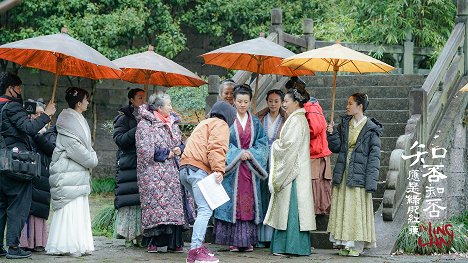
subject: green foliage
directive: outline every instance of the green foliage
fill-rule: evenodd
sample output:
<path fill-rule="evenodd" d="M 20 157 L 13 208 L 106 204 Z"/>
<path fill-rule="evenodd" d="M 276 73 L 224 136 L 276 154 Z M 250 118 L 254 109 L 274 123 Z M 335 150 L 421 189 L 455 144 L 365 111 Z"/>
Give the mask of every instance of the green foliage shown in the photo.
<path fill-rule="evenodd" d="M 97 215 L 93 218 L 92 223 L 92 232 L 94 236 L 101 236 L 112 237 L 114 232 L 114 225 L 116 218 L 117 214 L 117 210 L 115 209 L 113 205 L 108 205 L 100 210 Z"/>
<path fill-rule="evenodd" d="M 349 14 L 347 17 L 356 23 L 350 23 L 346 30 L 349 35 L 358 42 L 367 43 L 390 44 L 402 44 L 405 39 L 406 32 L 412 33 L 415 46 L 439 48 L 444 45 L 453 28 L 456 11 L 456 7 L 453 0 L 431 0 L 427 1 L 415 0 L 400 0 L 384 1 L 362 0 L 346 0 L 341 2 L 341 9 L 343 13 Z"/>
<path fill-rule="evenodd" d="M 258 37 L 260 32 L 268 32 L 270 24 L 270 13 L 273 8 L 282 8 L 283 12 L 283 23 L 285 27 L 285 32 L 296 34 L 302 33 L 302 18 L 312 18 L 319 23 L 324 20 L 324 17 L 329 17 L 328 13 L 333 10 L 332 6 L 334 1 L 311 0 L 307 1 L 257 0 L 242 0 L 232 1 L 214 0 L 210 1 L 202 0 L 196 0 L 194 8 L 190 9 L 183 17 L 183 21 L 196 28 L 198 32 L 219 37 L 224 37 L 228 43 L 234 42 L 234 36 L 239 36 L 244 39 Z"/>
<path fill-rule="evenodd" d="M 57 1 L 29 0 L 22 3 L 10 11 L 2 24 L 2 33 L 0 37 L 0 43 L 5 43 L 36 36 L 57 33 L 63 25 L 68 27 L 70 35 L 96 49 L 111 60 L 122 56 L 147 50 L 148 43 L 154 45 L 157 52 L 168 57 L 173 57 L 185 48 L 185 35 L 181 32 L 179 19 L 171 13 L 173 9 L 173 3 L 182 3 L 186 1 L 138 0 L 105 0 L 101 1 L 81 0 Z"/>
<path fill-rule="evenodd" d="M 204 119 L 205 101 L 206 96 L 208 95 L 207 90 L 207 84 L 199 87 L 178 87 L 169 89 L 167 92 L 171 98 L 172 105 L 175 111 L 182 115 L 182 122 L 189 124 L 197 123 L 203 119 Z"/>
<path fill-rule="evenodd" d="M 91 192 L 94 193 L 98 194 L 109 193 L 113 193 L 115 189 L 116 183 L 115 178 L 106 178 L 104 179 L 92 179 L 91 182 Z"/>

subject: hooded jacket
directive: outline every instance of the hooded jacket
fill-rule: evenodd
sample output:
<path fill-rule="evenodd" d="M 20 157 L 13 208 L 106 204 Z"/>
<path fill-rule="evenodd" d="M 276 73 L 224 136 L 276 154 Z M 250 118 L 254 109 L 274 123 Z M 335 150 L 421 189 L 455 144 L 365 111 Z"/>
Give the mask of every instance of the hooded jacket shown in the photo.
<path fill-rule="evenodd" d="M 120 108 L 120 114 L 114 119 L 114 128 L 113 137 L 114 141 L 119 148 L 117 155 L 117 166 L 116 183 L 114 204 L 116 209 L 127 206 L 140 205 L 140 199 L 137 182 L 137 176 L 136 171 L 137 163 L 135 141 L 135 134 L 137 125 L 137 121 L 134 114 L 135 108 L 131 105 Z"/>
<path fill-rule="evenodd" d="M 304 104 L 304 108 L 306 112 L 306 117 L 308 122 L 310 133 L 310 158 L 313 159 L 325 157 L 331 155 L 331 152 L 328 147 L 327 135 L 326 134 L 327 124 L 321 107 L 318 102 L 314 97 L 314 99 Z"/>
<path fill-rule="evenodd" d="M 346 167 L 348 148 L 348 139 L 349 123 L 353 116 L 343 116 L 341 124 L 335 126 L 332 134 L 327 133 L 328 145 L 329 149 L 334 153 L 338 153 L 338 157 L 333 172 L 333 185 L 340 185 L 346 168 L 348 173 L 346 185 L 352 187 L 358 187 L 365 188 L 367 192 L 375 192 L 377 189 L 377 184 L 379 176 L 380 164 L 380 160 L 381 136 L 383 132 L 383 125 L 373 118 L 368 118 L 366 123 L 358 136 L 354 150 L 352 151 L 349 163 L 349 167 Z"/>
<path fill-rule="evenodd" d="M 80 196 L 90 194 L 90 169 L 96 167 L 98 163 L 97 155 L 91 145 L 91 139 L 89 126 L 83 116 L 71 108 L 67 108 L 62 111 L 58 117 L 56 125 L 58 134 L 57 133 L 56 145 L 52 157 L 52 161 L 50 165 L 50 174 L 49 181 L 51 189 L 52 207 L 54 211 L 62 208 L 71 201 Z"/>
<path fill-rule="evenodd" d="M 225 173 L 225 167 L 226 153 L 228 149 L 230 132 L 229 128 L 234 122 L 236 118 L 236 111 L 229 103 L 219 101 L 214 104 L 210 113 L 209 116 L 215 116 L 202 121 L 198 124 L 188 139 L 180 163 L 182 165 L 191 165 L 203 170 L 209 174 L 215 171 Z"/>

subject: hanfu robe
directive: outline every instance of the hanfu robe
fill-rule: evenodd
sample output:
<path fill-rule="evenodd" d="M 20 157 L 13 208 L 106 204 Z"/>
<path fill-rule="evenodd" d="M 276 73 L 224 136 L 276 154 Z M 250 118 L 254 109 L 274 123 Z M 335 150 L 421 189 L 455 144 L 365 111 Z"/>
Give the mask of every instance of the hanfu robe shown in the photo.
<path fill-rule="evenodd" d="M 261 197 L 260 193 L 260 180 L 265 179 L 269 176 L 266 170 L 268 155 L 268 139 L 257 117 L 248 114 L 248 117 L 245 129 L 243 129 L 238 119 L 230 128 L 230 143 L 226 158 L 226 173 L 222 184 L 231 200 L 215 210 L 214 216 L 217 221 L 216 226 L 222 227 L 222 231 L 215 230 L 215 243 L 243 247 L 248 247 L 257 242 L 256 225 L 262 222 L 263 218 Z M 249 152 L 253 158 L 242 162 L 241 157 L 244 152 Z M 242 236 L 247 236 L 243 240 Z"/>
<path fill-rule="evenodd" d="M 271 195 L 269 206 L 264 223 L 275 228 L 271 242 L 271 248 L 273 253 L 284 253 L 300 255 L 310 255 L 310 242 L 309 231 L 316 229 L 312 185 L 310 178 L 309 143 L 309 130 L 307 121 L 305 117 L 305 110 L 302 108 L 293 112 L 286 121 L 280 133 L 280 138 L 272 144 L 269 184 Z"/>

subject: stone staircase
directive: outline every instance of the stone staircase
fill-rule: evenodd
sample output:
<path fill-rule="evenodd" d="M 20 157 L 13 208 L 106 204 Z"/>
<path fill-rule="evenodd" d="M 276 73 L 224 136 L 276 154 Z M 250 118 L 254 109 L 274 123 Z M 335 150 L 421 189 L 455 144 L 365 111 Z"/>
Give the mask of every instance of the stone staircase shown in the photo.
<path fill-rule="evenodd" d="M 337 77 L 337 85 L 335 103 L 335 114 L 334 121 L 337 125 L 341 120 L 341 116 L 345 115 L 345 109 L 348 98 L 352 93 L 361 92 L 368 94 L 370 103 L 368 108 L 365 113 L 366 116 L 373 117 L 383 124 L 384 130 L 382 138 L 381 159 L 381 166 L 378 186 L 378 190 L 373 196 L 374 211 L 376 212 L 382 202 L 386 183 L 386 179 L 391 151 L 395 148 L 396 142 L 399 136 L 405 133 L 405 126 L 409 116 L 409 92 L 415 88 L 420 88 L 425 79 L 425 76 L 417 75 L 346 75 Z M 329 121 L 331 105 L 331 96 L 332 76 L 315 76 L 302 78 L 306 83 L 307 89 L 311 96 L 316 97 L 323 108 L 326 119 Z M 317 216 L 317 230 L 313 233 L 311 238 L 313 247 L 320 248 L 331 248 L 332 244 L 328 240 L 329 235 L 326 231 L 328 220 L 328 216 Z M 337 155 L 333 153 L 332 158 L 332 164 L 335 163 Z"/>
<path fill-rule="evenodd" d="M 349 96 L 354 93 L 361 92 L 368 94 L 370 103 L 368 108 L 365 112 L 366 116 L 373 117 L 383 124 L 384 130 L 382 138 L 381 159 L 381 166 L 378 186 L 378 190 L 373 196 L 374 211 L 376 212 L 382 202 L 386 183 L 386 179 L 391 151 L 395 148 L 396 142 L 399 136 L 405 134 L 405 126 L 409 117 L 409 94 L 412 89 L 420 88 L 425 80 L 425 76 L 419 75 L 387 75 L 342 75 L 337 77 L 337 85 L 335 103 L 335 114 L 334 121 L 337 125 L 341 120 L 341 116 L 345 115 L 345 109 L 347 102 Z M 331 105 L 331 89 L 333 78 L 331 75 L 317 75 L 319 76 L 301 77 L 306 83 L 306 88 L 310 95 L 317 98 L 323 109 L 327 121 L 329 121 Z M 328 241 L 329 235 L 326 231 L 328 222 L 328 216 L 322 216 L 316 217 L 317 225 L 317 230 L 312 233 L 312 246 L 316 248 L 331 248 L 332 244 Z M 267 92 L 263 91 L 259 94 L 258 104 L 260 109 L 266 107 L 265 98 Z M 278 88 L 278 84 L 285 82 L 285 78 L 281 78 L 277 83 L 272 82 L 269 86 L 273 88 Z M 337 155 L 333 153 L 332 158 L 332 164 L 335 163 Z"/>

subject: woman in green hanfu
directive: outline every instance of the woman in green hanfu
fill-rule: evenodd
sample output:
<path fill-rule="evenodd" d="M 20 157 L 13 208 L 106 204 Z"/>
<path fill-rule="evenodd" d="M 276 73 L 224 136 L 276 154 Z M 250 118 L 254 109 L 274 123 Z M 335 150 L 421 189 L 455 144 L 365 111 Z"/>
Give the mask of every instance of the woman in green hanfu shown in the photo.
<path fill-rule="evenodd" d="M 269 180 L 269 186 L 271 197 L 264 224 L 274 227 L 270 248 L 274 255 L 288 254 L 306 256 L 311 254 L 310 236 L 309 231 L 316 229 L 309 154 L 309 128 L 305 114 L 304 105 L 310 98 L 309 94 L 303 89 L 290 89 L 284 99 L 283 106 L 289 116 L 281 130 L 279 139 L 275 140 L 271 147 L 271 160 Z"/>

